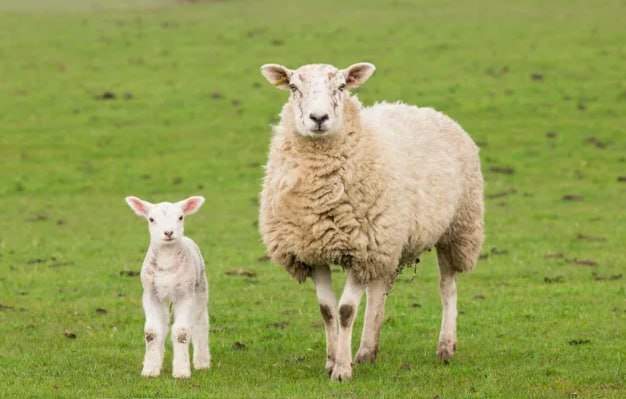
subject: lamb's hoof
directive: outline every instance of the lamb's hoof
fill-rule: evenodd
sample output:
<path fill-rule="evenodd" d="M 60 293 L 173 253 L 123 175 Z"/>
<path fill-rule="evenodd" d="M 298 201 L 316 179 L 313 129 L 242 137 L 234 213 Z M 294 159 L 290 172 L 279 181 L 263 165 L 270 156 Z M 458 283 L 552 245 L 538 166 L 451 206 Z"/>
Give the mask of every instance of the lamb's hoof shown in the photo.
<path fill-rule="evenodd" d="M 327 359 L 325 367 L 326 372 L 329 377 L 331 376 L 334 368 L 335 364 L 334 360 L 330 359 Z"/>
<path fill-rule="evenodd" d="M 191 376 L 191 371 L 190 369 L 186 369 L 184 370 L 174 370 L 172 374 L 173 377 L 176 378 L 180 379 L 183 378 L 190 378 Z"/>
<path fill-rule="evenodd" d="M 373 363 L 376 361 L 377 355 L 377 351 L 364 348 L 360 348 L 357 353 L 355 357 L 354 362 L 358 364 Z"/>
<path fill-rule="evenodd" d="M 211 362 L 210 358 L 206 359 L 197 359 L 193 361 L 194 367 L 194 369 L 199 370 L 205 369 L 209 369 L 210 367 Z"/>
<path fill-rule="evenodd" d="M 160 374 L 160 369 L 155 367 L 144 367 L 141 374 L 144 377 L 158 377 Z"/>
<path fill-rule="evenodd" d="M 343 382 L 341 381 L 346 381 L 352 378 L 353 373 L 353 369 L 352 364 L 348 363 L 349 364 L 335 364 L 333 368 L 332 372 L 330 376 L 331 380 L 336 381 Z"/>
<path fill-rule="evenodd" d="M 446 342 L 440 342 L 438 346 L 437 355 L 444 363 L 448 363 L 454 354 L 456 350 L 456 343 Z"/>

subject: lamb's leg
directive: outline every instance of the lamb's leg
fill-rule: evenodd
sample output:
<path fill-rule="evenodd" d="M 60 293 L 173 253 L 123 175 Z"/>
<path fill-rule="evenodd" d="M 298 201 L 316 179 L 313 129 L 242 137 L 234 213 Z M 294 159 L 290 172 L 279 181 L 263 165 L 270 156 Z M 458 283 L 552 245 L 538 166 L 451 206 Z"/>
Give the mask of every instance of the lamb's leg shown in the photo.
<path fill-rule="evenodd" d="M 379 339 L 384 315 L 384 311 L 387 287 L 387 285 L 382 279 L 373 281 L 368 284 L 366 289 L 367 297 L 367 301 L 362 335 L 359 349 L 355 357 L 355 363 L 375 362 L 379 347 Z"/>
<path fill-rule="evenodd" d="M 144 335 L 146 347 L 143 365 L 142 375 L 146 377 L 159 376 L 162 366 L 165 347 L 165 342 L 168 331 L 168 326 L 169 312 L 167 306 L 161 302 L 149 291 L 145 291 L 142 298 L 143 306 L 146 319 L 144 330 Z"/>
<path fill-rule="evenodd" d="M 192 298 L 187 298 L 174 303 L 175 322 L 172 327 L 173 355 L 173 368 L 172 375 L 176 378 L 187 378 L 191 376 L 189 353 L 189 342 L 191 338 L 191 327 L 194 313 L 194 302 Z"/>
<path fill-rule="evenodd" d="M 336 352 L 336 358 L 335 365 L 331 374 L 331 380 L 343 381 L 351 378 L 353 369 L 352 365 L 351 346 L 352 330 L 361 297 L 365 289 L 364 285 L 357 282 L 352 273 L 348 271 L 346 284 L 339 303 L 338 314 L 339 312 L 339 329 Z"/>
<path fill-rule="evenodd" d="M 455 352 L 457 340 L 456 333 L 457 305 L 456 272 L 453 267 L 448 253 L 443 249 L 438 248 L 437 252 L 440 275 L 440 289 L 442 305 L 443 309 L 442 314 L 442 321 L 437 352 L 438 357 L 445 361 L 449 360 Z"/>
<path fill-rule="evenodd" d="M 331 375 L 335 362 L 335 355 L 337 335 L 337 300 L 332 288 L 332 279 L 330 269 L 328 265 L 314 267 L 312 274 L 312 278 L 315 286 L 321 314 L 325 324 L 326 340 L 326 371 Z"/>
<path fill-rule="evenodd" d="M 194 369 L 209 369 L 211 360 L 209 345 L 209 322 L 206 297 L 202 295 L 198 295 L 196 299 L 197 318 L 192 328 L 193 360 Z"/>

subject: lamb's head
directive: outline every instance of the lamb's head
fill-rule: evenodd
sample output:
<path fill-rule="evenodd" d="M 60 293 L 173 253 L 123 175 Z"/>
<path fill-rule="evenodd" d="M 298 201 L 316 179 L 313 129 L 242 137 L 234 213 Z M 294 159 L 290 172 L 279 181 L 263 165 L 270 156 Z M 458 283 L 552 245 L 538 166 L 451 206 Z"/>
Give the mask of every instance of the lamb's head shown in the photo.
<path fill-rule="evenodd" d="M 175 203 L 165 202 L 154 204 L 133 196 L 128 196 L 126 201 L 133 211 L 148 220 L 151 239 L 152 244 L 160 246 L 163 245 L 169 245 L 177 242 L 183 237 L 184 231 L 184 220 L 185 216 L 196 212 L 204 202 L 204 198 L 200 196 L 194 196 Z"/>
<path fill-rule="evenodd" d="M 322 137 L 331 135 L 341 131 L 344 120 L 344 103 L 349 97 L 347 90 L 361 85 L 375 72 L 375 65 L 368 63 L 358 63 L 341 70 L 331 65 L 321 64 L 304 65 L 295 70 L 291 70 L 281 65 L 275 64 L 266 64 L 261 67 L 261 72 L 270 83 L 277 87 L 291 92 L 289 100 L 293 108 L 296 129 L 302 136 L 317 137 Z"/>

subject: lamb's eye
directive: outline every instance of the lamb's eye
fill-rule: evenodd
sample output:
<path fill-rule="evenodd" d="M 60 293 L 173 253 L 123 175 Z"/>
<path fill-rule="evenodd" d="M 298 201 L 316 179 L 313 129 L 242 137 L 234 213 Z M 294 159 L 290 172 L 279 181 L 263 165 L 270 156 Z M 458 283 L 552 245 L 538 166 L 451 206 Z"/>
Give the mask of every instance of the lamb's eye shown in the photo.
<path fill-rule="evenodd" d="M 343 91 L 344 91 L 344 90 L 346 86 L 346 84 L 341 84 L 338 88 L 338 90 Z"/>
<path fill-rule="evenodd" d="M 297 86 L 293 85 L 295 84 L 290 84 L 289 87 L 292 91 L 296 91 L 297 90 Z"/>
<path fill-rule="evenodd" d="M 150 216 L 149 220 L 152 224 L 154 221 L 155 220 L 151 217 Z"/>
<path fill-rule="evenodd" d="M 179 216 L 178 220 L 181 221 L 183 220 L 183 216 L 181 216 L 183 215 Z"/>

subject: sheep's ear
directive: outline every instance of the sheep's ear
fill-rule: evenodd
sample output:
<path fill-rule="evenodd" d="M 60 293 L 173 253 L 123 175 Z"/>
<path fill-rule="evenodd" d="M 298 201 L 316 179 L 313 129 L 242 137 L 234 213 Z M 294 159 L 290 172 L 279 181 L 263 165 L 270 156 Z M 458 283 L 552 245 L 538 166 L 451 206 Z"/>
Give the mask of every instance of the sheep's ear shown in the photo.
<path fill-rule="evenodd" d="M 184 214 L 187 215 L 195 213 L 201 206 L 205 201 L 204 197 L 200 196 L 193 196 L 179 202 L 178 204 L 182 209 Z"/>
<path fill-rule="evenodd" d="M 281 65 L 277 64 L 266 64 L 261 67 L 261 72 L 266 79 L 273 85 L 281 89 L 289 89 L 289 82 L 293 73 L 293 71 Z"/>
<path fill-rule="evenodd" d="M 374 72 L 376 68 L 373 64 L 369 63 L 356 63 L 341 71 L 346 79 L 346 86 L 349 88 L 353 88 L 358 87 L 368 80 Z"/>
<path fill-rule="evenodd" d="M 134 212 L 141 216 L 146 217 L 152 204 L 137 197 L 129 196 L 125 198 L 127 203 Z"/>

